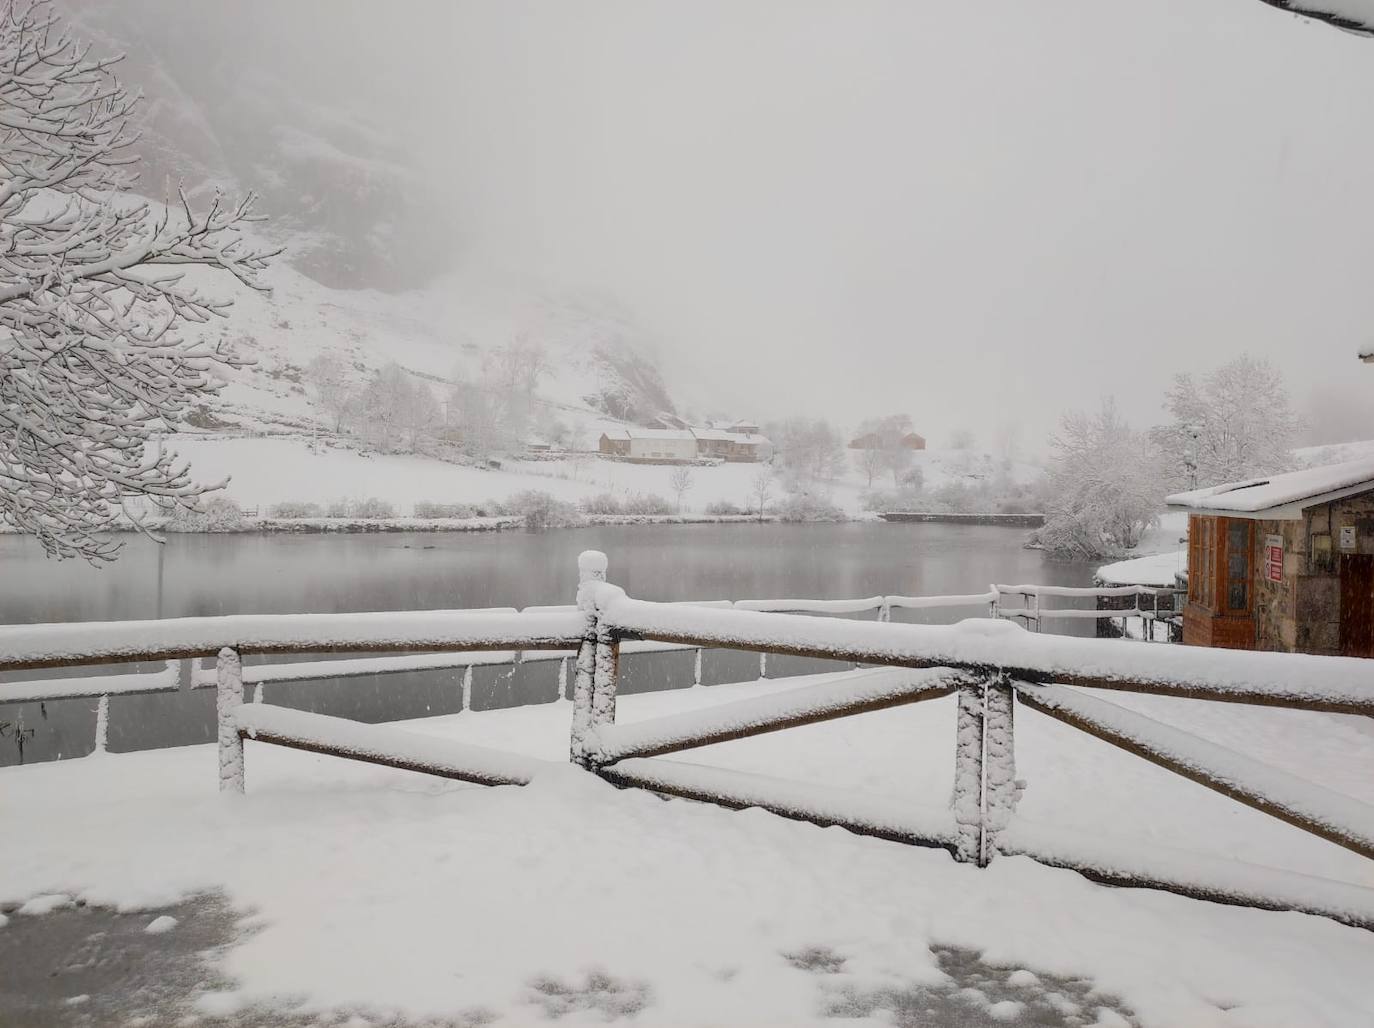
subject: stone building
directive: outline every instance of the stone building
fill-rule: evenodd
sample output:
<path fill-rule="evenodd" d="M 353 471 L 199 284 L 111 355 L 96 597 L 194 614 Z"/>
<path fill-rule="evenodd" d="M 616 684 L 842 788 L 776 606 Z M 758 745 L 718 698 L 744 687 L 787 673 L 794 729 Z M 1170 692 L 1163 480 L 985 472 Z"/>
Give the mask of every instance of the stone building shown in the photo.
<path fill-rule="evenodd" d="M 690 430 L 651 429 L 629 426 L 607 429 L 600 437 L 599 448 L 601 453 L 620 457 L 631 461 L 647 463 L 682 463 L 694 461 L 697 457 L 698 442 Z"/>
<path fill-rule="evenodd" d="M 687 463 L 702 459 L 713 459 L 734 462 L 758 462 L 768 460 L 772 455 L 772 444 L 765 436 L 704 429 L 650 429 L 633 426 L 607 428 L 599 439 L 599 453 L 639 463 Z"/>
<path fill-rule="evenodd" d="M 1184 611 L 1184 644 L 1263 650 L 1374 657 L 1374 459 L 1365 459 L 1180 493 L 1168 498 L 1169 508 L 1189 513 L 1188 596 Z"/>

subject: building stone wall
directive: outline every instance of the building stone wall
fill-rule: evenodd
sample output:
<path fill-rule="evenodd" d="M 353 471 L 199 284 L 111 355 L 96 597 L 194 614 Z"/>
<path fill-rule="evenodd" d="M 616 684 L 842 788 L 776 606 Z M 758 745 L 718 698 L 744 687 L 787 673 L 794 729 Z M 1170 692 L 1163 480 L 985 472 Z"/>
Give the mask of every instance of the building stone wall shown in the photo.
<path fill-rule="evenodd" d="M 1305 510 L 1302 521 L 1258 522 L 1254 554 L 1256 639 L 1257 649 L 1323 654 L 1340 654 L 1340 597 L 1339 558 L 1342 553 L 1374 554 L 1374 491 Z M 1263 538 L 1274 533 L 1284 538 L 1284 580 L 1278 584 L 1266 581 Z M 1326 567 L 1319 566 L 1319 556 L 1313 538 L 1326 535 L 1331 538 L 1331 564 Z M 1340 528 L 1355 528 L 1355 549 L 1342 550 L 1339 545 Z"/>
<path fill-rule="evenodd" d="M 1297 581 L 1306 567 L 1306 532 L 1302 521 L 1257 521 L 1255 525 L 1252 559 L 1253 607 L 1255 626 L 1255 649 L 1271 651 L 1293 651 L 1297 641 L 1297 622 L 1295 616 Z M 1269 536 L 1279 536 L 1283 541 L 1284 557 L 1281 582 L 1272 582 L 1267 576 L 1266 541 Z"/>

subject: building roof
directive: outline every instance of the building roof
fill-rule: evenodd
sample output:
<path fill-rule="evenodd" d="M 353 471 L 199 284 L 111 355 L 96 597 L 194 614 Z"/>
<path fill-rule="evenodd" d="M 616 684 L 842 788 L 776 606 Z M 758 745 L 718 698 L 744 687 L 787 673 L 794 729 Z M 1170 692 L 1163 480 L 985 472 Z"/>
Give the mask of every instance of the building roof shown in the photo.
<path fill-rule="evenodd" d="M 666 429 L 652 429 L 635 426 L 615 426 L 606 428 L 603 433 L 607 438 L 623 440 L 637 439 L 648 440 L 662 440 L 695 441 L 695 437 L 690 430 Z"/>
<path fill-rule="evenodd" d="M 1261 520 L 1295 520 L 1300 518 L 1304 509 L 1315 505 L 1374 490 L 1374 456 L 1360 459 L 1173 494 L 1165 499 L 1171 509 Z"/>
<path fill-rule="evenodd" d="M 718 441 L 729 442 L 742 445 L 757 445 L 769 443 L 767 438 L 758 434 L 730 431 L 719 429 L 706 429 L 694 428 L 690 430 L 697 439 L 708 441 Z"/>

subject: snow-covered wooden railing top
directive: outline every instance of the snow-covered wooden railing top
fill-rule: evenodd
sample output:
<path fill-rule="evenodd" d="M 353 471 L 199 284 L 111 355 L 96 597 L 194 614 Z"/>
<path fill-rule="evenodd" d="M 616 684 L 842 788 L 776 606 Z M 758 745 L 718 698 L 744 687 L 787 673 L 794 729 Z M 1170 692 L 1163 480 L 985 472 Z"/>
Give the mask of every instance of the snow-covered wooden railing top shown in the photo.
<path fill-rule="evenodd" d="M 137 621 L 0 626 L 0 671 L 90 664 L 162 660 L 209 655 L 228 645 L 248 654 L 291 653 L 569 649 L 579 644 L 586 623 L 581 613 L 498 613 L 457 610 L 431 610 L 371 613 L 236 615 Z"/>
<path fill-rule="evenodd" d="M 1030 634 L 1008 622 L 983 619 L 942 626 L 818 619 L 802 615 L 675 606 L 632 599 L 617 587 L 602 584 L 595 595 L 598 609 L 607 627 L 636 638 L 911 667 L 940 666 L 981 671 L 1001 670 L 1015 679 L 1169 694 L 1216 700 L 1280 705 L 1339 712 L 1374 714 L 1374 662 L 1356 658 L 1267 653 L 1186 647 L 1163 647 L 1131 642 Z"/>

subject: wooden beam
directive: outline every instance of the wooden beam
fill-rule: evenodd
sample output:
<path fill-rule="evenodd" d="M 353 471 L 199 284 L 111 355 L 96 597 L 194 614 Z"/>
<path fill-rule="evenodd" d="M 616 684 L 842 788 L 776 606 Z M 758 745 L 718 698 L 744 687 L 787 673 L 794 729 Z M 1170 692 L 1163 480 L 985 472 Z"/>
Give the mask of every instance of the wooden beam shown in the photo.
<path fill-rule="evenodd" d="M 803 821 L 823 827 L 840 827 L 853 833 L 900 843 L 952 850 L 955 829 L 952 816 L 944 809 L 926 809 L 899 800 L 877 799 L 860 791 L 801 784 L 774 777 L 678 762 L 636 758 L 598 769 L 599 776 L 617 786 L 643 788 L 662 795 L 709 803 L 733 810 L 757 808 L 791 820 Z"/>
<path fill-rule="evenodd" d="M 623 759 L 659 756 L 717 743 L 726 742 L 900 706 L 949 695 L 968 677 L 956 672 L 923 681 L 914 675 L 886 686 L 864 681 L 876 677 L 874 670 L 836 673 L 836 680 L 718 705 L 703 711 L 694 710 L 626 725 L 607 725 L 600 729 L 598 761 L 607 764 Z M 769 716 L 768 705 L 785 700 L 792 701 L 793 707 L 782 714 Z M 876 674 L 901 677 L 905 672 L 895 670 Z M 701 722 L 713 717 L 719 719 L 713 724 Z"/>
<path fill-rule="evenodd" d="M 1374 859 L 1374 834 L 1337 820 L 1341 813 L 1358 815 L 1363 807 L 1374 821 L 1374 808 L 1276 769 L 1264 766 L 1242 754 L 1095 697 L 1081 695 L 1059 686 L 1036 686 L 1017 682 L 1014 689 L 1025 705 L 1240 803 L 1363 856 Z M 1261 783 L 1243 779 L 1247 770 L 1253 775 L 1269 775 L 1290 799 L 1282 799 L 1266 792 Z M 1228 760 L 1235 766 L 1226 771 L 1221 768 Z M 1168 746 L 1171 737 L 1179 746 Z"/>

